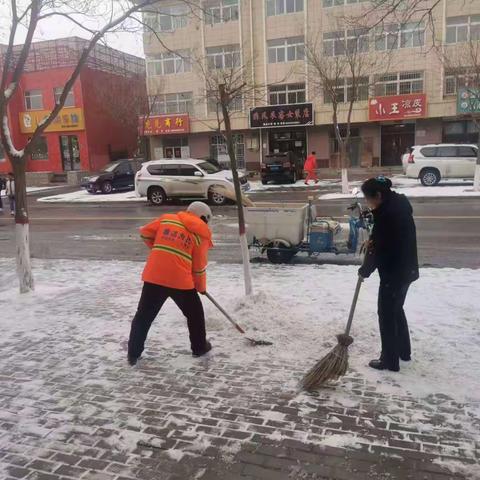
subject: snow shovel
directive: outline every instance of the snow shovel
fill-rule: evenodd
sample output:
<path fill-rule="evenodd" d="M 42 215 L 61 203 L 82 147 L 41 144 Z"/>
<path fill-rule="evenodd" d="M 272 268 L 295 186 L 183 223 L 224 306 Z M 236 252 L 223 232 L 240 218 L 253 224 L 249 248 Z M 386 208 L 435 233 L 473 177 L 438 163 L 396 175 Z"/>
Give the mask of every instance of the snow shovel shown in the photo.
<path fill-rule="evenodd" d="M 208 292 L 205 292 L 205 295 L 215 306 L 230 322 L 236 329 L 239 332 L 250 342 L 252 346 L 269 346 L 274 344 L 268 341 L 260 340 L 256 340 L 252 338 L 246 336 L 246 333 L 244 329 L 234 321 L 231 317 L 216 301 Z"/>

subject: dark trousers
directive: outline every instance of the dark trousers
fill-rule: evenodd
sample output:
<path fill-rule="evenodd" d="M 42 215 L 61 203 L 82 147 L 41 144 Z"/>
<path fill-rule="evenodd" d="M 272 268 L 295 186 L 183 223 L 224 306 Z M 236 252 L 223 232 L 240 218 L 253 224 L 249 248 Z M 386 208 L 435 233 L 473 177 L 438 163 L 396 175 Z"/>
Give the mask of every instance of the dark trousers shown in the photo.
<path fill-rule="evenodd" d="M 15 197 L 9 197 L 9 199 L 10 209 L 11 213 L 15 213 L 16 204 Z"/>
<path fill-rule="evenodd" d="M 381 357 L 389 367 L 399 367 L 399 358 L 409 358 L 411 354 L 411 348 L 409 330 L 407 321 L 403 307 L 410 284 L 405 284 L 398 287 L 381 281 L 379 292 L 378 301 L 378 311 L 382 350 Z"/>
<path fill-rule="evenodd" d="M 145 282 L 142 291 L 136 314 L 132 321 L 130 335 L 128 345 L 128 356 L 135 358 L 139 358 L 144 350 L 144 344 L 149 330 L 153 321 L 156 317 L 167 299 L 171 298 L 180 309 L 187 319 L 190 338 L 191 348 L 193 352 L 200 352 L 205 348 L 206 340 L 205 319 L 203 306 L 199 296 L 196 290 L 183 290 L 173 289 Z"/>

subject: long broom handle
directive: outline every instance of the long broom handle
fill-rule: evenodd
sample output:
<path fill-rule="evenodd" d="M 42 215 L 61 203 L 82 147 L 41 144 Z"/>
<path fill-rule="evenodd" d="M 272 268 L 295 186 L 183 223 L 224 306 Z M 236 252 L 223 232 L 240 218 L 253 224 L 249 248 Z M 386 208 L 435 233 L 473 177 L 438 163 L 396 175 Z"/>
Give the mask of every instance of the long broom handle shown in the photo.
<path fill-rule="evenodd" d="M 358 278 L 354 295 L 351 306 L 348 320 L 345 332 L 345 335 L 349 335 L 351 327 L 353 320 L 354 314 L 360 291 L 362 283 L 363 283 L 364 279 L 360 276 L 358 276 Z"/>
<path fill-rule="evenodd" d="M 240 333 L 245 334 L 245 332 L 242 327 L 235 322 L 230 316 L 216 301 L 207 291 L 205 295 L 215 306 L 230 322 Z"/>

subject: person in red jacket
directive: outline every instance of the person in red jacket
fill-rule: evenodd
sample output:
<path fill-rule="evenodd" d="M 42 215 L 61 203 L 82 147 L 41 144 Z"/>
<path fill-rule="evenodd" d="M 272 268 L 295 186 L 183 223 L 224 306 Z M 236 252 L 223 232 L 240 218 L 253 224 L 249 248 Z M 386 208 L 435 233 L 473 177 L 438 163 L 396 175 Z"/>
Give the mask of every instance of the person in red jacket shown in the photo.
<path fill-rule="evenodd" d="M 208 260 L 208 251 L 212 246 L 212 235 L 208 224 L 213 215 L 207 204 L 200 202 L 193 202 L 185 212 L 164 215 L 140 229 L 141 237 L 151 250 L 142 277 L 144 285 L 136 314 L 132 321 L 128 347 L 128 363 L 135 365 L 143 352 L 145 341 L 152 323 L 167 299 L 171 298 L 186 317 L 190 336 L 192 355 L 198 358 L 210 351 L 212 346 L 206 339 L 205 319 L 203 307 L 198 293 L 204 294 L 206 290 L 206 271 Z"/>
<path fill-rule="evenodd" d="M 316 152 L 314 151 L 309 155 L 308 155 L 304 165 L 304 169 L 307 173 L 307 178 L 306 176 L 305 184 L 308 185 L 309 180 L 314 180 L 316 184 L 317 183 L 319 182 L 318 175 L 317 177 L 316 170 L 317 169 Z"/>

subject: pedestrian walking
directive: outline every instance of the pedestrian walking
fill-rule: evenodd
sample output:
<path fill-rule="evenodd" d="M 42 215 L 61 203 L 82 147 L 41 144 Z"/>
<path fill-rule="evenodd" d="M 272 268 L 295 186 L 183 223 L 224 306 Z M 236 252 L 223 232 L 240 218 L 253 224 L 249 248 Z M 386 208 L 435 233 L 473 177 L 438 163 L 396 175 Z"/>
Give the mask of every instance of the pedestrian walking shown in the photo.
<path fill-rule="evenodd" d="M 374 216 L 374 225 L 364 264 L 359 271 L 360 277 L 367 278 L 378 268 L 380 279 L 380 285 L 378 297 L 378 311 L 381 342 L 381 358 L 370 361 L 369 366 L 378 370 L 399 371 L 399 360 L 407 361 L 411 360 L 411 345 L 407 319 L 403 308 L 410 285 L 419 278 L 416 231 L 411 204 L 406 197 L 391 190 L 392 182 L 384 176 L 366 180 L 361 189 Z"/>
<path fill-rule="evenodd" d="M 310 155 L 308 155 L 304 165 L 304 169 L 307 173 L 307 178 L 306 176 L 305 184 L 308 185 L 309 180 L 314 180 L 316 185 L 319 181 L 318 176 L 317 177 L 316 170 L 317 168 L 316 153 L 314 150 Z"/>
<path fill-rule="evenodd" d="M 6 194 L 9 200 L 10 210 L 11 217 L 15 215 L 16 202 L 15 197 L 15 184 L 14 177 L 13 173 L 10 172 L 6 181 Z"/>
<path fill-rule="evenodd" d="M 6 182 L 4 178 L 1 175 L 0 177 L 0 213 L 4 212 L 3 211 L 3 210 L 2 191 L 5 190 L 6 186 Z"/>
<path fill-rule="evenodd" d="M 206 294 L 206 270 L 208 259 L 208 250 L 213 246 L 211 232 L 208 224 L 213 216 L 209 206 L 201 202 L 193 202 L 186 211 L 175 214 L 166 214 L 140 229 L 141 236 L 151 251 L 142 275 L 144 285 L 136 314 L 132 321 L 128 349 L 128 361 L 130 365 L 135 365 L 142 354 L 147 335 L 153 321 L 168 298 L 172 299 L 180 309 L 186 318 L 189 331 L 192 356 L 199 357 L 210 351 L 212 346 L 206 339 L 205 319 L 203 306 L 198 294 Z"/>

